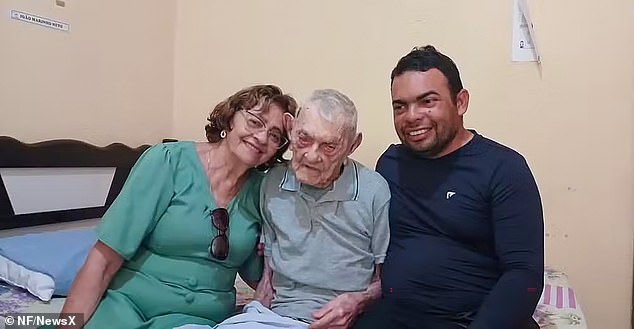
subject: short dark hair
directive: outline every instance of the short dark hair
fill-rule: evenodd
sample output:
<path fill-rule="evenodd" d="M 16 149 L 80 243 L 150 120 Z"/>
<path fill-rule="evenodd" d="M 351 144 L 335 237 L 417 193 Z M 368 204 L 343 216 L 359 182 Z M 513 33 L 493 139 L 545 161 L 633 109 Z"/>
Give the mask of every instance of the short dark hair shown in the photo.
<path fill-rule="evenodd" d="M 231 127 L 230 123 L 237 111 L 242 110 L 249 110 L 254 108 L 259 105 L 262 105 L 262 109 L 268 109 L 273 104 L 277 105 L 285 112 L 295 116 L 298 106 L 296 100 L 288 94 L 284 94 L 279 86 L 271 85 L 257 85 L 242 89 L 216 105 L 207 119 L 209 122 L 205 127 L 206 136 L 208 141 L 212 143 L 218 142 L 222 139 L 220 135 L 223 130 L 231 131 Z M 283 155 L 288 148 L 288 144 L 276 151 L 272 159 L 261 167 L 265 169 L 276 163 L 285 162 Z M 285 133 L 288 138 L 288 132 Z"/>
<path fill-rule="evenodd" d="M 399 60 L 396 66 L 392 71 L 391 76 L 391 85 L 393 82 L 394 78 L 403 74 L 409 71 L 425 72 L 431 69 L 437 69 L 443 73 L 447 80 L 452 100 L 455 104 L 457 95 L 463 88 L 463 86 L 458 68 L 452 59 L 440 52 L 433 45 L 427 45 L 423 47 L 416 47 L 410 52 Z"/>

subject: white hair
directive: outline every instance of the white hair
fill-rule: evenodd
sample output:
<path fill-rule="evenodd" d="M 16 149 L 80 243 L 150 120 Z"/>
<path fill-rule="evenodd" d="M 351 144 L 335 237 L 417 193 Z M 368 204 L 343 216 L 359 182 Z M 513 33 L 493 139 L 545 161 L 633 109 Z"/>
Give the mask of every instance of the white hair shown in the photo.
<path fill-rule="evenodd" d="M 357 130 L 357 110 L 355 105 L 351 99 L 339 91 L 332 89 L 321 89 L 312 91 L 304 102 L 303 109 L 314 105 L 317 109 L 322 118 L 330 122 L 340 122 L 343 129 L 351 134 L 350 136 L 355 137 Z M 298 115 L 301 113 L 301 107 Z"/>

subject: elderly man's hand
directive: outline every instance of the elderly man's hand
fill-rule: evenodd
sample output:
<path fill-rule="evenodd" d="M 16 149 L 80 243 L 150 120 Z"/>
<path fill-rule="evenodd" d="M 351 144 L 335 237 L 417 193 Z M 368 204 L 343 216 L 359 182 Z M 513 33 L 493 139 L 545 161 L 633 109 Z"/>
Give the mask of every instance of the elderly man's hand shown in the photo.
<path fill-rule="evenodd" d="M 271 302 L 274 296 L 274 289 L 271 281 L 269 277 L 263 277 L 259 282 L 256 290 L 254 295 L 254 299 L 260 302 L 264 307 L 270 308 Z"/>
<path fill-rule="evenodd" d="M 341 294 L 340 295 L 325 305 L 319 310 L 313 313 L 315 321 L 310 325 L 309 329 L 329 329 L 348 328 L 360 313 L 361 311 L 361 303 L 363 299 L 362 293 L 357 292 Z"/>

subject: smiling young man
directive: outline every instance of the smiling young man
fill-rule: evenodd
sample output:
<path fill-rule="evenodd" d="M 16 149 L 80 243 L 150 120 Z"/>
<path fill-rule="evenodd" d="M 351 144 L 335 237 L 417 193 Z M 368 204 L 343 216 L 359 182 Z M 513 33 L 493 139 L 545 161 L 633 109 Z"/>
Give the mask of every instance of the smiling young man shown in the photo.
<path fill-rule="evenodd" d="M 543 287 L 543 216 L 540 196 L 533 176 L 523 156 L 513 150 L 464 127 L 463 118 L 469 103 L 469 92 L 463 88 L 458 69 L 452 60 L 431 46 L 415 49 L 400 60 L 392 72 L 391 90 L 394 126 L 402 144 L 390 146 L 377 162 L 377 171 L 387 180 L 391 190 L 390 219 L 391 239 L 382 274 L 383 300 L 357 324 L 357 328 L 502 329 L 538 328 L 531 317 Z"/>

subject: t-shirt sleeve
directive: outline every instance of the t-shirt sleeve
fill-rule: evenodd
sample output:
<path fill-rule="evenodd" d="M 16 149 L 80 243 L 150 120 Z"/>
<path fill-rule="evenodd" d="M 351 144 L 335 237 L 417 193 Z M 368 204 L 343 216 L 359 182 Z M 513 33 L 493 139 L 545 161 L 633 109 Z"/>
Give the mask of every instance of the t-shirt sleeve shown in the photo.
<path fill-rule="evenodd" d="M 539 299 L 543 286 L 544 257 L 543 232 L 543 215 L 540 195 L 534 178 L 525 160 L 519 156 L 505 162 L 496 170 L 492 182 L 492 203 L 491 212 L 493 223 L 496 253 L 503 273 L 483 304 L 470 328 L 516 328 L 529 321 Z"/>
<path fill-rule="evenodd" d="M 141 156 L 133 167 L 120 193 L 101 219 L 96 231 L 99 240 L 114 250 L 126 260 L 130 260 L 136 253 L 141 243 L 152 230 L 168 206 L 172 197 L 174 189 L 173 184 L 173 174 L 170 153 L 166 146 L 162 144 L 158 144 L 149 148 Z"/>
<path fill-rule="evenodd" d="M 373 201 L 373 216 L 374 218 L 371 250 L 374 256 L 374 260 L 375 264 L 383 264 L 389 244 L 390 235 L 389 228 L 389 214 L 390 192 L 387 182 L 381 178 Z"/>

